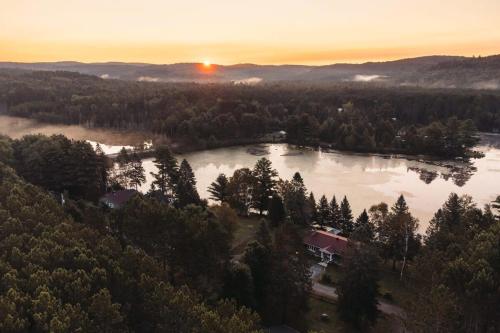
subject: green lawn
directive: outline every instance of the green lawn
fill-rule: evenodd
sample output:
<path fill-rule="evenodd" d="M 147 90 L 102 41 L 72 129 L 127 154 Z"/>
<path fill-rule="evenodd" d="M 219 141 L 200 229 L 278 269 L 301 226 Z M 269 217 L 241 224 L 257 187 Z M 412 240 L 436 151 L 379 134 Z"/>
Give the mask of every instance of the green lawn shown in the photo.
<path fill-rule="evenodd" d="M 309 300 L 310 311 L 307 316 L 310 331 L 314 331 L 320 333 L 342 333 L 355 332 L 357 331 L 350 327 L 340 320 L 336 312 L 336 303 L 329 302 L 312 297 Z M 398 331 L 398 323 L 396 319 L 381 315 L 378 320 L 375 326 L 368 331 L 374 333 L 391 332 Z M 320 315 L 324 313 L 328 315 L 328 320 L 322 320 Z"/>
<path fill-rule="evenodd" d="M 309 302 L 310 310 L 307 316 L 309 326 L 309 330 L 320 332 L 329 333 L 338 332 L 342 332 L 339 326 L 343 326 L 338 317 L 336 311 L 336 305 L 332 303 L 320 300 L 314 297 L 310 297 Z M 322 320 L 320 316 L 324 313 L 329 316 L 328 320 Z"/>
<path fill-rule="evenodd" d="M 247 243 L 255 239 L 255 235 L 258 229 L 261 219 L 261 217 L 257 215 L 252 215 L 248 217 L 238 217 L 237 225 L 234 236 L 233 247 L 232 254 L 241 254 L 245 250 Z"/>

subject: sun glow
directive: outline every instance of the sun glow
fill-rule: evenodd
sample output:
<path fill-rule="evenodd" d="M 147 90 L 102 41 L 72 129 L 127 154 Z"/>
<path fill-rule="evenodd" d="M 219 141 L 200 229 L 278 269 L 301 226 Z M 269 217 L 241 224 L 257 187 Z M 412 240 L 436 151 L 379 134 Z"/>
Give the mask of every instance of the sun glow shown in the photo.
<path fill-rule="evenodd" d="M 211 66 L 211 62 L 208 60 L 204 60 L 203 62 L 203 66 L 206 68 L 210 68 Z"/>

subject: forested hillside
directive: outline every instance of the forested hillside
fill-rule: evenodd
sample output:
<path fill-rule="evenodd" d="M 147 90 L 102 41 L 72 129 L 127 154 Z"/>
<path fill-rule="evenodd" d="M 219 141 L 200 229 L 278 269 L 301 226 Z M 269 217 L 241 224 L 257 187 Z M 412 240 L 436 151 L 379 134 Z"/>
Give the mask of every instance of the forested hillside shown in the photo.
<path fill-rule="evenodd" d="M 212 306 L 205 305 L 199 297 L 187 288 L 175 288 L 167 281 L 164 268 L 143 250 L 135 246 L 125 245 L 109 233 L 103 233 L 84 224 L 74 222 L 54 199 L 35 186 L 26 183 L 4 164 L 0 164 L 0 271 L 2 278 L 0 282 L 0 332 L 122 332 L 257 332 L 257 317 L 248 310 L 243 309 L 228 301 L 222 301 Z"/>
<path fill-rule="evenodd" d="M 272 84 L 252 86 L 225 84 L 177 84 L 133 82 L 100 79 L 96 77 L 66 72 L 34 72 L 2 71 L 0 75 L 0 99 L 4 105 L 5 113 L 53 123 L 78 124 L 90 127 L 142 130 L 162 135 L 174 141 L 197 148 L 202 148 L 262 140 L 270 132 L 286 130 L 288 142 L 307 145 L 325 144 L 333 148 L 362 151 L 395 152 L 435 155 L 445 157 L 468 156 L 475 143 L 473 136 L 476 129 L 483 131 L 498 131 L 500 127 L 500 98 L 499 94 L 476 91 L 444 90 L 428 90 L 412 88 L 387 88 L 368 85 L 332 85 Z"/>
<path fill-rule="evenodd" d="M 499 55 L 484 57 L 434 56 L 427 56 L 381 62 L 369 62 L 358 64 L 341 63 L 319 66 L 295 65 L 262 65 L 252 64 L 218 65 L 213 64 L 209 70 L 196 63 L 158 64 L 110 62 L 104 63 L 82 63 L 73 61 L 30 63 L 0 62 L 0 68 L 11 69 L 57 71 L 70 71 L 102 77 L 134 81 L 173 82 L 217 82 L 221 83 L 236 82 L 289 82 L 296 81 L 333 83 L 356 82 L 370 82 L 390 87 L 413 86 L 436 88 L 457 88 L 499 90 L 500 86 L 499 76 L 500 72 Z"/>
<path fill-rule="evenodd" d="M 220 174 L 208 189 L 217 205 L 210 206 L 198 196 L 195 177 L 187 160 L 178 163 L 167 147 L 156 147 L 154 162 L 157 168 L 151 189 L 145 194 L 136 192 L 123 207 L 112 209 L 96 200 L 104 191 L 131 188 L 143 179 L 142 163 L 123 152 L 113 170 L 100 151 L 93 152 L 89 144 L 59 136 L 46 137 L 38 135 L 15 140 L 0 138 L 0 332 L 211 332 L 224 333 L 257 332 L 263 327 L 287 324 L 305 333 L 319 314 L 310 309 L 311 267 L 318 259 L 308 256 L 301 239 L 316 224 L 323 228 L 335 228 L 350 240 L 339 266 L 333 264 L 334 276 L 323 274 L 322 280 L 334 285 L 338 293 L 333 306 L 340 318 L 328 323 L 333 332 L 345 332 L 339 328 L 340 320 L 347 331 L 366 329 L 387 318 L 376 305 L 384 300 L 396 301 L 406 326 L 416 332 L 488 332 L 498 330 L 500 270 L 498 265 L 500 234 L 499 197 L 492 207 L 477 208 L 471 197 L 452 194 L 433 218 L 425 236 L 417 234 L 418 220 L 412 215 L 403 195 L 391 206 L 381 202 L 366 209 L 356 219 L 347 198 L 328 200 L 324 195 L 317 201 L 298 172 L 290 179 L 281 179 L 269 160 L 262 158 L 251 168 L 236 169 L 232 175 Z M 242 229 L 258 226 L 241 244 L 234 241 Z M 70 163 L 72 154 L 85 156 L 77 167 Z M 382 293 L 379 286 L 393 280 L 390 291 Z M 53 159 L 58 162 L 51 165 L 41 162 Z"/>

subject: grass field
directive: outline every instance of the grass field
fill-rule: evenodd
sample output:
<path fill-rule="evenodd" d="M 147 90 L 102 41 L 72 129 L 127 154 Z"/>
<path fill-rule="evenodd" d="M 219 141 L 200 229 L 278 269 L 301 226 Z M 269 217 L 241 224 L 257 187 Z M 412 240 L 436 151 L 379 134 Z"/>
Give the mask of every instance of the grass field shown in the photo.
<path fill-rule="evenodd" d="M 309 330 L 319 333 L 339 333 L 358 332 L 358 331 L 347 325 L 339 319 L 336 311 L 336 305 L 334 302 L 322 300 L 312 296 L 309 300 L 310 310 L 307 316 L 309 326 Z M 381 315 L 377 321 L 376 325 L 367 331 L 373 333 L 398 332 L 399 323 L 396 319 Z M 328 320 L 321 319 L 321 314 L 328 314 Z"/>
<path fill-rule="evenodd" d="M 233 247 L 232 252 L 237 255 L 243 253 L 246 247 L 247 243 L 255 239 L 255 235 L 259 227 L 261 219 L 258 215 L 252 215 L 248 217 L 243 217 L 239 216 L 234 236 Z"/>

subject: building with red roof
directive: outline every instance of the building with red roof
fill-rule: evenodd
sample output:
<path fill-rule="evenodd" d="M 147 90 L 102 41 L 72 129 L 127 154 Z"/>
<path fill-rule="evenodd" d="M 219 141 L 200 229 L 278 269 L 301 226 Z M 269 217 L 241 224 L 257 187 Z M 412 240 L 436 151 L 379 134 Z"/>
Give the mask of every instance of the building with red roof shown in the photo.
<path fill-rule="evenodd" d="M 329 263 L 334 260 L 335 256 L 339 256 L 343 255 L 348 245 L 349 241 L 347 238 L 328 232 L 320 230 L 314 230 L 307 234 L 304 238 L 303 242 L 308 250 L 310 252 L 314 255 L 321 258 L 322 262 Z"/>

